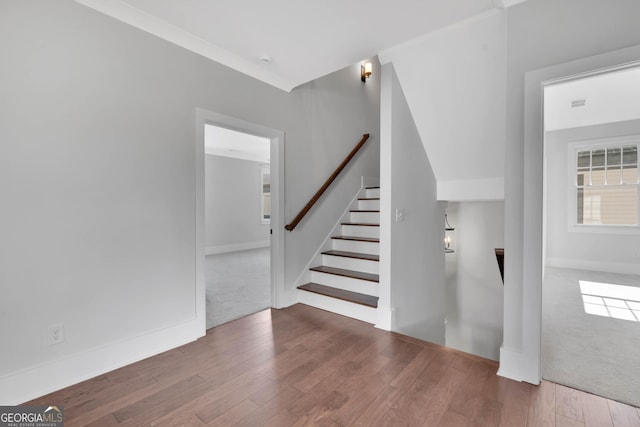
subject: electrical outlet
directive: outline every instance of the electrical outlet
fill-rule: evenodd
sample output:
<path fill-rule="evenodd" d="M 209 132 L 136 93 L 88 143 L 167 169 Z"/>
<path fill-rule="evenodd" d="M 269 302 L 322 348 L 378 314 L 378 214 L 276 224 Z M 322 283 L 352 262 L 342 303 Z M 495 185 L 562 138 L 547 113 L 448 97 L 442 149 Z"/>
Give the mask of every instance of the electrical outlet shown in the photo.
<path fill-rule="evenodd" d="M 398 222 L 402 222 L 404 221 L 405 213 L 404 209 L 396 209 L 395 216 L 395 221 Z"/>
<path fill-rule="evenodd" d="M 50 346 L 62 343 L 65 341 L 64 328 L 63 323 L 51 325 L 47 328 L 48 335 L 47 333 L 47 344 Z"/>

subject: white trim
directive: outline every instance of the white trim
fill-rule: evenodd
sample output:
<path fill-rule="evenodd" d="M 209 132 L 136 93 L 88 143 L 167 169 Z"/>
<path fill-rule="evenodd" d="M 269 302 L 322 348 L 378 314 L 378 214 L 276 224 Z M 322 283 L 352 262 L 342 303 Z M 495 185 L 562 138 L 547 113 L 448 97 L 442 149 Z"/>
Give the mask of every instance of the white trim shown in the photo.
<path fill-rule="evenodd" d="M 499 368 L 497 374 L 499 376 L 511 379 L 517 381 L 523 381 L 521 374 L 522 370 L 520 366 L 523 355 L 521 351 L 512 349 L 502 346 L 500 348 L 500 356 Z M 538 382 L 534 384 L 539 384 L 539 380 Z"/>
<path fill-rule="evenodd" d="M 505 336 L 521 336 L 521 348 L 511 351 L 501 352 L 500 371 L 514 379 L 520 379 L 535 384 L 539 383 L 541 376 L 540 366 L 541 322 L 541 297 L 544 262 L 543 257 L 543 237 L 547 231 L 544 219 L 545 206 L 543 194 L 544 166 L 543 99 L 543 86 L 560 81 L 624 67 L 640 58 L 640 45 L 614 51 L 525 73 L 524 104 L 524 183 L 522 235 L 523 248 L 522 259 L 506 256 L 505 261 L 507 271 L 519 272 L 518 277 L 505 275 L 505 297 L 504 305 L 513 307 L 513 312 L 522 316 L 522 321 L 504 316 Z M 522 330 L 513 331 L 513 326 L 522 324 Z M 517 264 L 522 261 L 521 277 Z M 506 292 L 507 287 L 517 292 Z M 507 232 L 518 232 L 518 230 L 507 230 Z"/>
<path fill-rule="evenodd" d="M 505 184 L 503 176 L 498 178 L 471 179 L 465 180 L 438 180 L 437 185 L 437 200 L 442 201 L 500 201 L 504 200 L 504 190 Z"/>
<path fill-rule="evenodd" d="M 504 9 L 524 2 L 527 0 L 494 0 L 494 4 L 496 8 L 500 9 Z"/>
<path fill-rule="evenodd" d="M 289 93 L 298 84 L 267 70 L 258 63 L 254 63 L 234 54 L 199 37 L 185 30 L 175 26 L 157 17 L 147 13 L 120 0 L 75 0 L 76 2 L 170 42 L 235 70 L 264 82 Z"/>
<path fill-rule="evenodd" d="M 599 261 L 591 260 L 574 259 L 550 257 L 546 259 L 546 265 L 550 267 L 594 271 L 634 275 L 640 275 L 640 265 L 636 262 L 631 262 L 627 263 L 621 262 Z"/>
<path fill-rule="evenodd" d="M 284 184 L 285 180 L 284 169 L 284 152 L 285 136 L 284 132 L 240 119 L 199 108 L 196 108 L 196 139 L 195 144 L 196 178 L 196 222 L 195 226 L 196 252 L 196 281 L 201 285 L 197 287 L 197 305 L 204 315 L 206 324 L 206 305 L 204 277 L 204 237 L 205 233 L 204 206 L 204 124 L 210 124 L 271 139 L 271 180 L 272 206 L 271 227 L 272 231 L 271 240 L 271 271 L 272 307 L 281 308 L 294 304 L 297 298 L 293 291 L 287 292 L 285 286 L 285 266 L 284 205 L 285 201 Z"/>
<path fill-rule="evenodd" d="M 22 370 L 0 378 L 0 405 L 16 405 L 50 393 L 158 354 L 196 340 L 204 334 L 199 320 L 195 319 L 171 327 L 89 349 L 85 351 L 56 360 Z"/>
<path fill-rule="evenodd" d="M 266 240 L 262 241 L 257 241 L 234 244 L 205 247 L 205 255 L 212 255 L 224 253 L 234 252 L 253 249 L 269 247 L 270 245 L 270 240 Z"/>

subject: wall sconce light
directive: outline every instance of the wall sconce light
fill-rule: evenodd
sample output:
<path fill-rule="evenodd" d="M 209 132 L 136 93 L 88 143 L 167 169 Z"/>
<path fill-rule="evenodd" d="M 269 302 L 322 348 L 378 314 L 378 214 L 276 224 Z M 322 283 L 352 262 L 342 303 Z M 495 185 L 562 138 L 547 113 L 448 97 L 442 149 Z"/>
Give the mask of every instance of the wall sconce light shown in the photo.
<path fill-rule="evenodd" d="M 366 83 L 366 79 L 370 77 L 372 73 L 372 64 L 369 62 L 365 63 L 367 64 L 361 65 L 361 81 Z"/>
<path fill-rule="evenodd" d="M 445 212 L 445 230 L 444 247 L 445 253 L 452 253 L 454 252 L 454 248 L 452 243 L 452 239 L 453 233 L 455 230 L 455 228 L 451 226 L 448 222 L 447 212 L 446 214 Z"/>

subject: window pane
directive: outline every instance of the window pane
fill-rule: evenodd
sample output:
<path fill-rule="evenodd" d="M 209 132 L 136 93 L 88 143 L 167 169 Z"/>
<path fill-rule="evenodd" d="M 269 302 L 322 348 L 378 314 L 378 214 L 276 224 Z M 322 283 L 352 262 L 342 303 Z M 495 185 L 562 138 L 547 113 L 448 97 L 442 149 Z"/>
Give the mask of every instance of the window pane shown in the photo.
<path fill-rule="evenodd" d="M 605 172 L 604 168 L 597 168 L 599 169 L 594 168 L 594 169 L 591 173 L 591 185 L 596 186 L 601 186 L 605 185 Z"/>
<path fill-rule="evenodd" d="M 578 171 L 577 175 L 577 179 L 576 182 L 577 186 L 581 187 L 585 185 L 588 185 L 589 181 L 589 172 L 587 171 Z"/>
<path fill-rule="evenodd" d="M 625 165 L 637 165 L 638 160 L 637 159 L 637 145 L 632 145 L 634 146 L 624 146 L 623 149 L 623 160 Z"/>
<path fill-rule="evenodd" d="M 592 151 L 592 167 L 603 167 L 605 164 L 605 149 L 597 149 Z"/>
<path fill-rule="evenodd" d="M 577 155 L 577 167 L 580 168 L 588 168 L 590 165 L 590 151 L 579 151 Z"/>
<path fill-rule="evenodd" d="M 626 184 L 637 184 L 638 182 L 638 168 L 636 167 L 630 168 L 632 167 L 628 167 L 628 168 L 623 169 L 623 182 Z"/>
<path fill-rule="evenodd" d="M 631 185 L 627 186 L 607 187 L 588 187 L 578 191 L 583 193 L 582 197 L 578 196 L 578 204 L 582 203 L 582 223 L 578 217 L 578 224 L 626 225 L 637 225 L 638 190 L 636 185 Z M 580 213 L 580 207 L 578 207 L 578 213 Z"/>
<path fill-rule="evenodd" d="M 607 163 L 608 167 L 617 166 L 621 165 L 621 148 L 619 147 L 614 147 L 610 148 L 607 148 Z"/>
<path fill-rule="evenodd" d="M 618 168 L 614 168 L 616 169 L 608 169 L 607 172 L 607 185 L 617 185 L 623 183 L 621 182 L 622 176 L 622 170 Z"/>

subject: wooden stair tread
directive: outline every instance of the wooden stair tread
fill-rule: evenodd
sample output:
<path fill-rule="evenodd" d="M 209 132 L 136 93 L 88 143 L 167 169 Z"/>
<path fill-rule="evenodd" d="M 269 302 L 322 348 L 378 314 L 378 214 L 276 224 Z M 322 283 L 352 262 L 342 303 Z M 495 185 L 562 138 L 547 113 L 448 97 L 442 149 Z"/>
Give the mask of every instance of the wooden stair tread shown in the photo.
<path fill-rule="evenodd" d="M 377 210 L 350 210 L 350 212 L 355 213 L 378 213 L 381 211 Z"/>
<path fill-rule="evenodd" d="M 330 237 L 333 239 L 344 240 L 357 241 L 375 243 L 379 243 L 379 238 L 360 237 L 356 236 L 344 236 L 340 235 L 342 236 L 334 236 Z"/>
<path fill-rule="evenodd" d="M 319 266 L 315 267 L 309 269 L 313 271 L 345 277 L 363 280 L 374 282 L 379 282 L 379 274 L 366 273 L 358 271 L 325 266 Z"/>
<path fill-rule="evenodd" d="M 379 255 L 371 254 L 360 253 L 345 251 L 333 250 L 329 250 L 321 253 L 323 255 L 327 255 L 343 257 L 350 258 L 365 260 L 375 261 L 379 261 Z"/>
<path fill-rule="evenodd" d="M 380 187 L 378 186 L 373 186 L 369 187 L 365 187 L 365 189 L 380 189 Z"/>
<path fill-rule="evenodd" d="M 369 198 L 366 197 L 362 198 L 358 198 L 358 200 L 380 200 L 380 198 Z"/>
<path fill-rule="evenodd" d="M 358 222 L 360 223 L 348 222 L 344 222 L 340 224 L 346 226 L 366 226 L 379 227 L 380 225 L 381 224 L 373 223 L 364 223 Z"/>
<path fill-rule="evenodd" d="M 368 295 L 345 290 L 314 283 L 308 283 L 297 287 L 299 289 L 318 294 L 331 297 L 345 301 L 363 305 L 374 308 L 377 308 L 378 301 L 378 297 Z"/>

